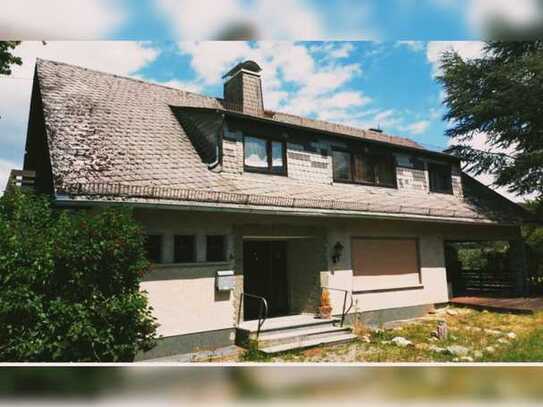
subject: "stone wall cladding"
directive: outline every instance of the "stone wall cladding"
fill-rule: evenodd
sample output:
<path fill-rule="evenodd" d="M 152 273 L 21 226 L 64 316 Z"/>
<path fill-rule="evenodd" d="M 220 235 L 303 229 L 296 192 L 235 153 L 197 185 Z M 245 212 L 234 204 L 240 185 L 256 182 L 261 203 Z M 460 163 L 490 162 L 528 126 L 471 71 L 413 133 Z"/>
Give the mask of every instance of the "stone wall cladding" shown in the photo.
<path fill-rule="evenodd" d="M 397 167 L 396 173 L 397 179 L 398 189 L 407 189 L 428 192 L 428 185 L 427 180 L 426 171 L 417 169 L 402 167 Z"/>
<path fill-rule="evenodd" d="M 463 197 L 462 177 L 460 168 L 453 166 L 452 171 L 452 181 L 453 193 L 454 195 L 459 197 Z"/>
<path fill-rule="evenodd" d="M 289 177 L 298 180 L 310 183 L 332 183 L 332 163 L 330 155 L 328 153 L 328 146 L 323 143 L 317 142 L 305 146 L 300 144 L 288 143 L 287 151 L 288 151 L 287 157 L 288 173 Z"/>
<path fill-rule="evenodd" d="M 228 127 L 225 124 L 223 145 L 222 170 L 227 173 L 239 174 L 243 174 L 243 136 L 241 132 L 237 131 L 230 131 Z"/>
<path fill-rule="evenodd" d="M 264 112 L 262 94 L 261 87 L 261 81 L 260 77 L 248 74 L 243 74 L 243 112 L 245 113 L 258 115 Z"/>

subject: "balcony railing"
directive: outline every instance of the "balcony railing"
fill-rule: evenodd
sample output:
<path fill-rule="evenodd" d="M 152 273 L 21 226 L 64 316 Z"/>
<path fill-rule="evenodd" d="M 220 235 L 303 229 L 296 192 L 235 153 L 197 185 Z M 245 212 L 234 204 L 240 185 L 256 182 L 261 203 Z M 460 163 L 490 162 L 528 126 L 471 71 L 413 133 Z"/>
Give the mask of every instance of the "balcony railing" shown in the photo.
<path fill-rule="evenodd" d="M 12 187 L 29 188 L 34 188 L 35 182 L 35 171 L 24 170 L 20 170 L 12 169 L 6 186 L 6 190 Z"/>

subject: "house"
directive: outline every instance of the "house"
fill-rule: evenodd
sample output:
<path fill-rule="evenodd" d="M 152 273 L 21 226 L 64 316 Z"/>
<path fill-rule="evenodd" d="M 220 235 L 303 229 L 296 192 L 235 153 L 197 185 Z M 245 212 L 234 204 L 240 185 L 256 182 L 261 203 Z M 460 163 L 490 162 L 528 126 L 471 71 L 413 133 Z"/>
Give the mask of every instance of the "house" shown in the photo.
<path fill-rule="evenodd" d="M 224 76 L 224 98 L 215 98 L 57 62 L 37 60 L 23 171 L 35 171 L 34 188 L 52 195 L 58 207 L 81 208 L 108 205 L 130 205 L 147 233 L 147 249 L 154 266 L 142 282 L 160 325 L 161 345 L 148 357 L 224 346 L 262 334 L 273 351 L 289 348 L 288 338 L 302 339 L 306 345 L 349 339 L 348 325 L 356 316 L 371 324 L 423 315 L 435 304 L 449 302 L 451 287 L 446 268 L 444 242 L 467 240 L 504 240 L 511 243 L 510 273 L 517 293 L 524 292 L 525 257 L 519 226 L 526 214 L 516 205 L 461 172 L 461 162 L 451 155 L 429 150 L 409 139 L 264 109 L 260 67 L 254 61 L 241 62 Z M 346 323 L 314 319 L 323 288 L 328 288 L 334 315 Z"/>

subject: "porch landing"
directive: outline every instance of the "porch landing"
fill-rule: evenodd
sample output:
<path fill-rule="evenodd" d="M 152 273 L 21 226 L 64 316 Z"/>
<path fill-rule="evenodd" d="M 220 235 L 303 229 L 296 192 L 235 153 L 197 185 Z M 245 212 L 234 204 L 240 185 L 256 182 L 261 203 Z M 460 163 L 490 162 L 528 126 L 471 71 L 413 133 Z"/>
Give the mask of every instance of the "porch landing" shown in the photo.
<path fill-rule="evenodd" d="M 457 306 L 465 306 L 481 310 L 487 310 L 497 312 L 524 314 L 533 314 L 536 312 L 543 311 L 543 298 L 539 297 L 529 298 L 525 297 L 517 298 L 499 298 L 467 296 L 465 297 L 455 297 L 451 299 L 450 303 Z"/>
<path fill-rule="evenodd" d="M 236 345 L 248 348 L 253 342 L 261 352 L 270 354 L 322 345 L 327 345 L 348 342 L 356 338 L 350 327 L 342 326 L 339 319 L 323 319 L 317 318 L 313 315 L 302 314 L 290 316 L 267 319 L 258 334 L 258 321 L 247 321 L 240 324 L 236 330 Z"/>
<path fill-rule="evenodd" d="M 266 319 L 261 329 L 262 332 L 273 330 L 277 330 L 298 327 L 305 326 L 309 326 L 321 323 L 325 324 L 330 322 L 330 320 L 326 320 L 318 318 L 314 315 L 310 314 L 302 314 L 298 315 L 294 315 L 279 317 L 275 317 Z M 249 331 L 256 331 L 258 326 L 258 320 L 253 320 L 251 321 L 244 321 L 239 324 L 238 329 Z M 334 322 L 337 320 L 331 320 Z"/>

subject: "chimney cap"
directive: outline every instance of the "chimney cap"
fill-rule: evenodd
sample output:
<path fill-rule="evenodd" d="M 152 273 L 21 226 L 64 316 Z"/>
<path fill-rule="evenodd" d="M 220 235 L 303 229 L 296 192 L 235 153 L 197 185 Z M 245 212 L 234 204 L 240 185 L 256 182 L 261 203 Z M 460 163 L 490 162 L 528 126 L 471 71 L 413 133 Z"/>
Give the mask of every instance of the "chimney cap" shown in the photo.
<path fill-rule="evenodd" d="M 244 61 L 238 64 L 224 75 L 223 74 L 223 79 L 227 77 L 232 76 L 236 73 L 241 70 L 245 70 L 256 73 L 256 74 L 261 73 L 262 69 L 255 61 L 249 60 Z"/>

